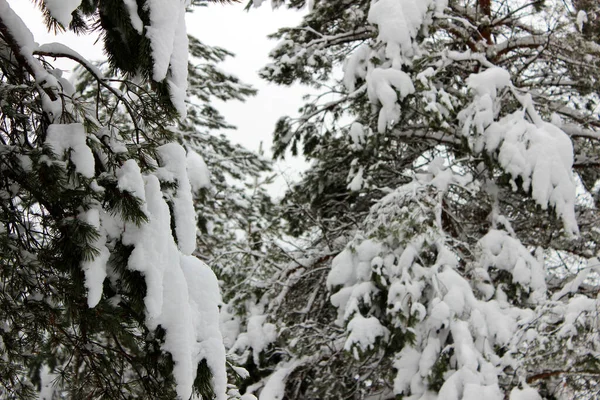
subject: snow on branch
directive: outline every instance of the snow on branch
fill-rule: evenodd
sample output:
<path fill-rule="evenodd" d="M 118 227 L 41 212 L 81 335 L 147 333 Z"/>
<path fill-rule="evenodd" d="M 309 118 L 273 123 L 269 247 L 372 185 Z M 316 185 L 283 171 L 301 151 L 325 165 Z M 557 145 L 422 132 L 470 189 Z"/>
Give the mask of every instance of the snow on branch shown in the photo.
<path fill-rule="evenodd" d="M 45 110 L 52 120 L 56 119 L 60 116 L 62 105 L 55 91 L 59 89 L 59 84 L 54 76 L 46 70 L 43 66 L 37 59 L 33 57 L 34 51 L 38 48 L 38 44 L 34 40 L 33 35 L 20 18 L 11 8 L 6 0 L 0 0 L 0 31 L 18 62 L 36 81 L 36 83 L 42 97 L 47 97 L 47 100 L 43 102 Z"/>
<path fill-rule="evenodd" d="M 467 83 L 474 94 L 473 102 L 458 114 L 463 125 L 462 133 L 467 138 L 472 149 L 477 154 L 484 150 L 497 161 L 502 169 L 510 175 L 514 191 L 518 189 L 517 178 L 521 180 L 520 186 L 526 191 L 531 191 L 532 198 L 545 210 L 549 204 L 563 220 L 565 230 L 568 235 L 578 235 L 578 229 L 575 214 L 575 185 L 572 173 L 574 158 L 572 141 L 568 135 L 554 124 L 543 121 L 535 109 L 531 96 L 527 94 L 522 95 L 511 85 L 509 72 L 496 66 L 469 76 Z M 521 110 L 499 118 L 501 100 L 498 92 L 506 87 L 522 105 Z"/>
<path fill-rule="evenodd" d="M 82 0 L 44 0 L 44 5 L 54 19 L 55 19 L 64 27 L 68 27 L 71 22 L 72 18 L 72 14 L 81 4 Z"/>
<path fill-rule="evenodd" d="M 190 0 L 147 0 L 146 4 L 150 18 L 150 25 L 146 27 L 146 36 L 150 39 L 153 63 L 153 79 L 158 82 L 167 79 L 172 102 L 183 119 L 186 115 L 187 111 L 185 104 L 187 85 L 187 71 L 188 41 L 185 20 L 186 7 L 190 4 Z"/>

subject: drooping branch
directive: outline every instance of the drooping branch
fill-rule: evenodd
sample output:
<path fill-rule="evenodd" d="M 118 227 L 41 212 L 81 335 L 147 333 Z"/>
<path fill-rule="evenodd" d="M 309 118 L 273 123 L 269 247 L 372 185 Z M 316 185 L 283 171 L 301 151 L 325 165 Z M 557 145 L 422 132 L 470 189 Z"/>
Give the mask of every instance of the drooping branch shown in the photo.
<path fill-rule="evenodd" d="M 19 64 L 28 74 L 37 79 L 40 78 L 40 70 L 44 70 L 40 65 L 36 65 L 37 60 L 33 59 L 32 55 L 25 53 L 22 45 L 13 30 L 21 28 L 21 31 L 28 29 L 21 23 L 21 24 L 13 20 L 11 22 L 8 17 L 15 16 L 13 11 L 5 0 L 0 0 L 0 33 L 4 41 L 8 46 Z M 51 101 L 55 101 L 57 98 L 51 87 L 40 87 Z M 25 32 L 19 32 L 22 34 L 31 33 L 27 31 Z"/>
<path fill-rule="evenodd" d="M 53 43 L 47 45 L 41 46 L 38 50 L 34 51 L 35 55 L 59 58 L 67 58 L 76 62 L 86 69 L 102 87 L 108 90 L 118 99 L 124 104 L 130 116 L 136 132 L 141 132 L 138 123 L 139 116 L 133 109 L 121 91 L 111 86 L 100 70 L 86 60 L 76 52 L 71 49 L 67 46 L 57 43 Z"/>

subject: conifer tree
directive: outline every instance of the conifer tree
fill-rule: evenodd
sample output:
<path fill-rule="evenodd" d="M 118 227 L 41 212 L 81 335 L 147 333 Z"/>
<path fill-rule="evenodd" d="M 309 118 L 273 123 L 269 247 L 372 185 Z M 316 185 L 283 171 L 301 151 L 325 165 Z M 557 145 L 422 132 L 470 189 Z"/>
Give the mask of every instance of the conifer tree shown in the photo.
<path fill-rule="evenodd" d="M 162 3 L 147 1 L 95 1 L 73 2 L 38 1 L 49 28 L 101 33 L 109 63 L 101 69 L 60 43 L 38 45 L 23 22 L 5 0 L 0 0 L 0 138 L 1 142 L 0 281 L 0 398 L 188 398 L 200 395 L 206 398 L 226 398 L 225 354 L 218 325 L 220 296 L 217 280 L 211 269 L 191 254 L 196 251 L 196 222 L 192 190 L 206 173 L 179 142 L 184 141 L 177 127 L 185 111 L 188 42 L 183 18 L 190 1 Z M 226 52 L 203 47 L 192 39 L 192 53 L 208 61 L 192 75 L 192 83 L 206 78 L 204 89 L 192 88 L 191 94 L 206 102 L 200 95 L 239 98 L 253 91 L 213 66 Z M 87 75 L 74 85 L 52 66 L 53 58 L 64 57 L 74 60 Z M 200 104 L 191 115 L 208 127 L 225 124 L 210 106 Z M 211 78 L 234 84 L 210 89 Z"/>
<path fill-rule="evenodd" d="M 309 12 L 299 26 L 281 29 L 275 36 L 281 40 L 261 74 L 269 81 L 286 85 L 298 81 L 322 90 L 303 106 L 298 117 L 282 117 L 275 129 L 275 153 L 282 157 L 287 150 L 304 155 L 312 163 L 303 180 L 288 193 L 283 204 L 289 232 L 308 244 L 273 269 L 273 277 L 262 283 L 262 294 L 239 316 L 245 329 L 229 352 L 252 355 L 246 365 L 251 372 L 244 389 L 263 398 L 491 399 L 596 398 L 600 367 L 598 328 L 598 212 L 594 200 L 598 194 L 598 73 L 600 54 L 594 34 L 597 10 L 585 1 L 378 0 L 374 1 L 317 1 L 309 3 Z M 291 1 L 289 7 L 304 8 L 304 1 Z"/>
<path fill-rule="evenodd" d="M 266 185 L 272 181 L 271 162 L 263 156 L 233 143 L 223 134 L 216 135 L 214 131 L 233 128 L 212 105 L 212 100 L 217 99 L 224 101 L 242 100 L 255 93 L 254 89 L 242 83 L 235 77 L 219 69 L 217 64 L 232 54 L 221 48 L 209 46 L 190 36 L 189 91 L 190 97 L 187 116 L 172 129 L 178 141 L 186 148 L 190 181 L 194 195 L 194 204 L 197 215 L 197 256 L 211 266 L 219 280 L 225 305 L 221 309 L 224 340 L 229 345 L 235 340 L 236 324 L 234 310 L 244 309 L 247 298 L 255 299 L 257 289 L 246 283 L 265 280 L 264 271 L 261 265 L 266 259 L 275 260 L 278 254 L 270 249 L 272 243 L 281 233 L 277 219 L 277 210 L 266 191 Z M 97 91 L 92 83 L 92 76 L 80 67 L 77 85 L 89 101 L 96 99 Z M 240 381 L 239 371 L 230 368 L 228 372 L 233 386 L 229 394 L 236 397 L 235 383 Z M 122 126 L 129 125 L 124 110 L 118 110 L 109 116 L 120 121 Z M 231 365 L 240 364 L 239 356 L 231 355 Z"/>

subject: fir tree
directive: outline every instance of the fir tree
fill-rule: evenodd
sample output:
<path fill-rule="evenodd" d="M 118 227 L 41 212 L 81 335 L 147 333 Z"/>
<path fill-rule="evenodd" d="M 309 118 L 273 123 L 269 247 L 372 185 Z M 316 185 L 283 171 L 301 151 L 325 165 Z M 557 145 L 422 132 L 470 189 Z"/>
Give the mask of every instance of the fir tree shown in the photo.
<path fill-rule="evenodd" d="M 313 163 L 302 181 L 288 193 L 283 204 L 290 234 L 298 236 L 305 248 L 287 253 L 289 260 L 273 269 L 273 277 L 260 284 L 266 289 L 239 317 L 246 328 L 230 351 L 250 354 L 247 391 L 269 398 L 336 398 L 485 399 L 595 398 L 600 371 L 597 333 L 598 214 L 592 200 L 598 196 L 598 49 L 593 32 L 596 9 L 585 2 L 539 1 L 383 1 L 315 1 L 300 26 L 281 29 L 275 36 L 282 41 L 271 53 L 273 60 L 262 72 L 263 77 L 278 84 L 305 83 L 324 90 L 309 99 L 297 118 L 283 117 L 275 127 L 275 153 L 300 152 Z M 305 1 L 288 3 L 292 7 L 305 7 Z"/>
<path fill-rule="evenodd" d="M 95 30 L 103 36 L 108 62 L 105 72 L 62 44 L 39 45 L 5 0 L 0 0 L 0 117 L 2 205 L 0 213 L 0 276 L 2 284 L 0 295 L 0 398 L 188 398 L 199 395 L 208 398 L 226 398 L 225 356 L 218 324 L 219 288 L 213 272 L 195 257 L 196 228 L 191 185 L 198 183 L 197 163 L 189 162 L 176 127 L 184 111 L 187 80 L 187 39 L 183 17 L 189 2 L 156 3 L 146 2 L 61 2 L 39 1 L 50 28 L 86 33 Z M 241 83 L 228 91 L 206 89 L 213 78 L 238 84 L 230 75 L 220 74 L 213 66 L 226 52 L 204 48 L 206 88 L 191 90 L 194 96 L 240 97 L 252 91 Z M 51 63 L 55 57 L 71 58 L 88 74 L 74 86 Z M 208 105 L 200 105 L 197 119 L 207 126 L 224 123 Z M 202 47 L 192 40 L 193 55 Z M 166 48 L 157 42 L 171 39 Z"/>
<path fill-rule="evenodd" d="M 209 46 L 190 35 L 189 40 L 190 61 L 188 67 L 190 85 L 187 117 L 171 128 L 176 140 L 186 148 L 189 176 L 193 193 L 198 226 L 196 255 L 210 265 L 219 279 L 224 300 L 229 303 L 222 311 L 222 319 L 225 326 L 232 325 L 228 320 L 231 310 L 239 308 L 246 298 L 254 296 L 251 290 L 239 292 L 240 283 L 250 279 L 257 279 L 260 275 L 257 265 L 267 257 L 263 252 L 278 233 L 275 208 L 266 192 L 266 185 L 272 181 L 271 162 L 265 157 L 230 142 L 224 134 L 215 134 L 215 131 L 234 129 L 212 105 L 215 98 L 224 101 L 244 101 L 247 96 L 254 95 L 256 91 L 233 76 L 219 69 L 218 64 L 233 54 L 221 48 Z M 88 101 L 92 101 L 99 95 L 93 83 L 93 76 L 83 69 L 78 68 L 77 86 Z M 126 109 L 110 110 L 110 118 L 119 121 L 121 128 L 128 126 L 133 129 L 126 117 Z M 239 375 L 234 368 L 228 368 L 231 381 L 229 396 L 236 397 L 235 381 L 239 381 Z M 224 329 L 224 343 L 230 343 L 229 331 Z M 237 357 L 232 357 L 231 362 L 237 362 Z"/>

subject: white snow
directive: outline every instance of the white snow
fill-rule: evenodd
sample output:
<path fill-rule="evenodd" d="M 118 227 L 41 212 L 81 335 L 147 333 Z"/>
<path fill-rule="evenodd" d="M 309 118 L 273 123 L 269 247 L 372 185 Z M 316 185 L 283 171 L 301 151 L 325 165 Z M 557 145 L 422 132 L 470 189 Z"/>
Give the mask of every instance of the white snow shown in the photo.
<path fill-rule="evenodd" d="M 422 282 L 405 281 L 400 279 L 392 282 L 389 289 L 387 298 L 388 304 L 394 311 L 401 311 L 406 314 L 410 313 L 413 306 L 417 304 L 421 296 L 422 292 L 424 286 Z"/>
<path fill-rule="evenodd" d="M 182 120 L 187 114 L 187 107 L 185 101 L 188 82 L 188 40 L 185 19 L 185 11 L 180 10 L 179 15 L 179 20 L 174 35 L 174 41 L 173 50 L 170 59 L 170 73 L 167 79 L 170 93 L 170 97 Z"/>
<path fill-rule="evenodd" d="M 241 332 L 241 324 L 240 317 L 236 315 L 234 310 L 231 309 L 229 305 L 226 304 L 221 307 L 220 314 L 220 330 L 223 337 L 224 344 L 226 349 L 228 350 L 232 348 Z"/>
<path fill-rule="evenodd" d="M 143 23 L 138 13 L 138 9 L 136 0 L 123 0 L 129 14 L 132 26 L 141 35 L 143 31 Z"/>
<path fill-rule="evenodd" d="M 557 334 L 560 337 L 569 337 L 577 334 L 577 326 L 579 323 L 580 319 L 583 320 L 583 315 L 587 313 L 596 313 L 599 307 L 597 301 L 582 295 L 578 295 L 570 299 L 566 307 L 561 307 L 560 314 L 564 315 L 564 321 L 561 328 Z"/>
<path fill-rule="evenodd" d="M 258 400 L 283 400 L 285 392 L 285 382 L 287 378 L 293 371 L 304 363 L 304 360 L 293 359 L 279 365 L 276 371 L 268 377 L 265 385 L 261 391 Z"/>
<path fill-rule="evenodd" d="M 510 73 L 503 68 L 495 67 L 493 68 L 489 68 L 479 73 L 470 75 L 466 81 L 469 88 L 473 89 L 477 94 L 479 96 L 488 95 L 496 99 L 498 90 L 511 85 Z"/>
<path fill-rule="evenodd" d="M 54 18 L 62 25 L 65 27 L 68 27 L 72 19 L 72 14 L 81 4 L 82 0 L 44 0 L 44 4 L 52 16 Z"/>
<path fill-rule="evenodd" d="M 369 100 L 374 104 L 381 103 L 382 107 L 380 111 L 378 122 L 378 133 L 384 133 L 387 128 L 392 126 L 399 121 L 401 111 L 398 102 L 398 95 L 402 99 L 415 91 L 414 86 L 409 76 L 402 71 L 390 68 L 385 69 L 381 68 L 375 68 L 367 77 L 368 88 L 367 89 Z"/>
<path fill-rule="evenodd" d="M 491 67 L 479 73 L 471 74 L 467 79 L 467 87 L 475 94 L 473 103 L 458 114 L 459 120 L 463 121 L 463 135 L 469 137 L 471 128 L 474 126 L 477 134 L 481 135 L 484 131 L 493 121 L 499 111 L 499 106 L 497 100 L 498 91 L 512 85 L 508 71 L 498 67 Z M 482 151 L 480 142 L 473 145 L 475 152 Z"/>
<path fill-rule="evenodd" d="M 344 346 L 345 350 L 350 351 L 355 344 L 363 351 L 365 351 L 372 348 L 378 338 L 381 338 L 386 341 L 390 335 L 388 329 L 381 325 L 378 319 L 374 317 L 365 318 L 358 312 L 347 325 L 348 336 Z"/>
<path fill-rule="evenodd" d="M 393 60 L 394 67 L 399 68 L 402 64 L 402 56 L 409 58 L 414 55 L 413 40 L 416 36 L 423 22 L 429 6 L 431 2 L 427 0 L 406 0 L 402 1 L 390 0 L 380 0 L 371 4 L 369 11 L 368 18 L 369 22 L 378 26 L 379 30 L 378 40 L 386 44 L 386 58 Z"/>
<path fill-rule="evenodd" d="M 173 266 L 174 261 L 178 263 L 179 253 L 172 236 L 170 227 L 171 221 L 169 209 L 163 198 L 158 179 L 154 175 L 144 177 L 148 222 L 138 227 L 134 224 L 128 224 L 123 235 L 123 244 L 135 246 L 128 261 L 128 267 L 133 270 L 140 271 L 145 277 L 147 288 L 145 302 L 147 313 L 147 324 L 152 330 L 158 324 L 156 320 L 160 317 L 163 304 L 163 279 L 166 270 Z"/>
<path fill-rule="evenodd" d="M 187 160 L 185 151 L 183 147 L 176 143 L 168 143 L 158 148 L 157 151 L 162 167 L 172 175 L 172 180 L 178 185 L 172 198 L 175 227 L 177 241 L 180 251 L 185 254 L 191 255 L 196 247 L 196 213 L 194 208 L 193 199 L 190 182 L 187 173 Z"/>
<path fill-rule="evenodd" d="M 351 126 L 349 133 L 350 136 L 353 144 L 359 148 L 365 141 L 365 127 L 361 124 L 357 122 L 354 122 Z"/>
<path fill-rule="evenodd" d="M 524 389 L 515 388 L 511 391 L 510 395 L 509 400 L 542 400 L 542 398 L 534 388 L 528 387 L 522 388 Z"/>
<path fill-rule="evenodd" d="M 351 191 L 360 191 L 363 186 L 363 174 L 364 170 L 362 166 L 361 166 L 355 174 L 351 181 L 347 186 L 347 188 Z"/>
<path fill-rule="evenodd" d="M 172 54 L 174 48 L 177 26 L 180 22 L 179 14 L 183 11 L 184 3 L 182 0 L 147 0 L 146 5 L 150 19 L 150 25 L 146 27 L 147 32 L 146 35 L 150 40 L 152 52 L 153 64 L 153 74 L 152 78 L 156 81 L 161 81 L 166 78 Z"/>
<path fill-rule="evenodd" d="M 150 20 L 150 25 L 146 27 L 146 35 L 150 40 L 153 62 L 153 80 L 160 82 L 167 78 L 172 102 L 182 118 L 186 115 L 185 99 L 187 86 L 187 59 L 188 55 L 187 46 L 187 37 L 185 21 L 185 9 L 189 2 L 188 0 L 148 0 L 146 4 L 148 8 Z"/>
<path fill-rule="evenodd" d="M 82 261 L 81 266 L 85 275 L 85 286 L 88 291 L 88 306 L 91 308 L 95 307 L 101 299 L 103 291 L 103 283 L 107 275 L 106 267 L 110 254 L 109 250 L 106 246 L 106 235 L 101 226 L 100 219 L 100 212 L 98 208 L 93 208 L 80 214 L 79 219 L 88 224 L 92 225 L 98 231 L 99 235 L 92 247 L 99 251 L 99 255 L 95 256 L 92 260 L 86 260 Z"/>
<path fill-rule="evenodd" d="M 327 278 L 327 287 L 330 288 L 340 285 L 349 286 L 356 282 L 356 272 L 355 272 L 353 255 L 351 249 L 345 249 L 335 257 L 332 262 L 332 266 Z"/>
<path fill-rule="evenodd" d="M 421 357 L 421 352 L 410 346 L 405 346 L 398 354 L 396 359 L 393 364 L 397 372 L 394 382 L 394 393 L 405 393 L 409 390 L 412 379 L 418 372 L 419 364 Z"/>
<path fill-rule="evenodd" d="M 124 244 L 135 246 L 128 261 L 128 268 L 141 272 L 145 278 L 147 289 L 145 301 L 146 311 L 146 324 L 151 330 L 160 325 L 167 330 L 163 349 L 171 354 L 175 363 L 174 370 L 178 396 L 186 399 L 190 397 L 198 363 L 202 359 L 206 359 L 213 374 L 213 382 L 218 399 L 226 399 L 225 351 L 219 328 L 218 306 L 221 302 L 216 279 L 212 271 L 197 259 L 181 252 L 175 242 L 171 229 L 171 215 L 167 204 L 163 197 L 158 178 L 153 175 L 143 176 L 148 222 L 139 226 L 132 223 L 127 224 L 122 237 Z M 185 155 L 182 148 L 171 146 L 161 148 L 162 160 L 172 173 L 188 184 L 185 169 Z M 137 178 L 139 170 L 134 162 L 120 178 L 125 177 L 123 185 L 137 191 Z M 169 159 L 175 155 L 181 155 L 181 160 Z"/>
<path fill-rule="evenodd" d="M 493 267 L 510 272 L 513 277 L 513 282 L 520 284 L 523 288 L 531 290 L 530 300 L 534 305 L 546 299 L 546 278 L 544 268 L 538 261 L 517 239 L 513 238 L 506 232 L 498 230 L 490 230 L 484 237 L 479 240 L 478 245 L 482 251 L 480 263 L 483 268 L 487 271 L 488 267 Z"/>
<path fill-rule="evenodd" d="M 2 15 L 2 22 L 7 26 L 8 30 L 24 54 L 31 56 L 31 53 L 39 46 L 35 43 L 33 35 L 21 19 L 11 8 L 6 0 L 0 0 L 0 15 Z"/>
<path fill-rule="evenodd" d="M 94 74 L 97 78 L 102 80 L 105 79 L 103 73 L 97 66 L 90 62 L 84 57 L 74 50 L 64 44 L 54 42 L 56 43 L 47 43 L 40 45 L 37 49 L 38 52 L 44 53 L 59 54 L 63 55 L 68 56 L 76 60 L 84 66 Z"/>
<path fill-rule="evenodd" d="M 131 159 L 125 161 L 121 167 L 116 171 L 117 182 L 118 188 L 122 191 L 127 191 L 140 199 L 145 201 L 145 184 L 139 167 L 135 160 Z"/>
<path fill-rule="evenodd" d="M 95 162 L 91 149 L 87 146 L 86 139 L 86 135 L 83 124 L 78 123 L 72 124 L 51 124 L 48 128 L 45 144 L 50 147 L 56 155 L 62 158 L 66 150 L 71 150 L 69 158 L 75 166 L 75 170 L 88 178 L 93 178 Z"/>
<path fill-rule="evenodd" d="M 26 26 L 21 19 L 11 8 L 6 0 L 0 0 L 0 15 L 2 15 L 2 23 L 7 27 L 7 31 L 12 37 L 15 43 L 18 45 L 21 56 L 22 55 L 34 76 L 37 84 L 42 88 L 52 92 L 56 92 L 60 90 L 60 86 L 54 76 L 33 56 L 33 52 L 38 49 L 38 44 L 34 40 L 32 33 Z M 62 112 L 63 103 L 59 97 L 55 100 L 51 100 L 47 93 L 40 91 L 41 100 L 43 109 L 52 122 L 57 121 Z"/>
<path fill-rule="evenodd" d="M 479 153 L 485 150 L 498 161 L 503 170 L 512 177 L 513 189 L 517 189 L 515 179 L 521 178 L 524 191 L 531 189 L 531 197 L 544 209 L 551 205 L 562 219 L 567 235 L 578 235 L 578 228 L 574 211 L 576 193 L 574 180 L 572 175 L 573 159 L 573 145 L 569 136 L 554 124 L 543 121 L 535 109 L 531 96 L 519 94 L 512 86 L 509 72 L 496 66 L 470 76 L 467 80 L 468 86 L 475 94 L 473 103 L 459 113 L 458 117 L 463 123 L 462 132 L 475 152 Z M 499 110 L 498 91 L 504 88 L 510 89 L 513 95 L 522 104 L 522 108 L 495 121 Z"/>
<path fill-rule="evenodd" d="M 188 149 L 187 154 L 187 172 L 190 183 L 193 191 L 197 191 L 203 188 L 210 188 L 211 182 L 210 173 L 206 164 L 202 156 L 192 150 Z"/>
<path fill-rule="evenodd" d="M 259 365 L 259 356 L 261 352 L 267 348 L 267 346 L 274 342 L 277 337 L 277 332 L 276 327 L 274 324 L 266 322 L 267 315 L 258 314 L 252 316 L 248 319 L 247 334 L 249 346 L 252 348 L 255 365 Z"/>
<path fill-rule="evenodd" d="M 427 344 L 424 348 L 422 353 L 419 358 L 418 367 L 419 372 L 422 377 L 427 377 L 430 373 L 431 369 L 434 365 L 438 358 L 441 350 L 441 344 L 439 338 L 432 337 L 427 340 Z"/>
<path fill-rule="evenodd" d="M 343 69 L 344 73 L 343 82 L 346 88 L 350 92 L 354 92 L 356 88 L 355 83 L 357 78 L 365 79 L 367 75 L 367 65 L 368 57 L 371 51 L 370 47 L 363 44 L 354 51 L 346 60 Z"/>
<path fill-rule="evenodd" d="M 149 222 L 137 226 L 105 211 L 100 204 L 90 203 L 90 208 L 80 210 L 77 218 L 95 228 L 100 235 L 92 244 L 99 254 L 92 259 L 84 260 L 80 264 L 84 273 L 89 307 L 95 307 L 102 298 L 104 281 L 108 277 L 112 282 L 119 277 L 107 265 L 110 252 L 108 248 L 117 240 L 133 247 L 127 268 L 141 273 L 146 283 L 146 324 L 151 331 L 161 325 L 166 331 L 163 349 L 173 356 L 177 396 L 190 399 L 199 361 L 205 360 L 212 372 L 212 385 L 218 400 L 227 399 L 227 379 L 225 367 L 225 351 L 219 325 L 219 305 L 221 301 L 217 280 L 211 269 L 190 254 L 195 250 L 196 228 L 191 187 L 208 187 L 210 181 L 207 168 L 200 156 L 188 155 L 178 144 L 169 144 L 158 148 L 159 168 L 143 175 L 135 159 L 126 160 L 115 172 L 119 190 L 128 192 L 140 199 L 142 208 Z M 155 63 L 153 77 L 157 81 L 167 80 L 173 103 L 181 115 L 185 115 L 185 94 L 187 82 L 187 39 L 184 16 L 189 1 L 149 0 L 150 25 L 146 29 Z M 57 69 L 47 70 L 33 54 L 58 54 L 79 60 L 100 79 L 104 79 L 100 71 L 71 49 L 59 43 L 52 43 L 39 46 L 23 22 L 12 10 L 6 0 L 0 0 L 0 13 L 2 21 L 37 83 L 43 109 L 51 122 L 58 120 L 63 109 L 70 109 L 61 101 L 60 91 L 69 96 L 74 94 L 73 88 Z M 69 160 L 80 175 L 92 179 L 95 174 L 95 160 L 86 140 L 97 141 L 96 135 L 88 138 L 83 124 L 49 124 L 44 144 L 54 152 L 60 165 Z M 45 0 L 45 4 L 53 17 L 66 27 L 71 21 L 71 14 L 81 4 L 81 0 Z M 134 28 L 141 34 L 144 30 L 135 0 L 123 0 Z M 128 152 L 118 138 L 118 133 L 108 132 L 111 147 L 117 152 Z M 105 189 L 92 180 L 91 189 L 98 194 Z M 162 190 L 160 180 L 175 184 L 173 188 Z M 48 383 L 43 381 L 42 396 L 49 394 Z M 257 335 L 269 333 L 269 324 L 265 324 Z M 116 308 L 119 303 L 119 295 L 108 301 Z M 173 216 L 166 202 L 173 202 Z M 22 162 L 25 168 L 30 160 L 23 158 Z M 271 338 L 276 332 L 271 328 Z M 192 172 L 188 177 L 188 167 Z"/>
<path fill-rule="evenodd" d="M 470 383 L 466 383 L 464 387 L 462 400 L 504 400 L 504 395 L 501 391 L 497 385 L 482 385 Z"/>
<path fill-rule="evenodd" d="M 526 120 L 523 112 L 518 111 L 491 124 L 481 138 L 482 146 L 489 152 L 498 151 L 497 158 L 503 169 L 515 179 L 519 177 L 523 179 L 523 188 L 532 190 L 532 197 L 544 210 L 549 205 L 554 207 L 558 216 L 562 217 L 565 228 L 568 234 L 578 234 L 578 229 L 574 211 L 576 195 L 576 188 L 572 174 L 573 160 L 573 146 L 570 137 L 557 127 L 547 122 L 530 123 Z"/>
<path fill-rule="evenodd" d="M 52 400 L 55 398 L 54 381 L 56 380 L 57 376 L 51 372 L 48 366 L 43 365 L 40 369 L 40 392 L 38 395 L 38 400 Z"/>
<path fill-rule="evenodd" d="M 187 282 L 189 298 L 189 305 L 192 312 L 192 319 L 196 334 L 196 346 L 198 350 L 192 353 L 194 364 L 196 365 L 205 358 L 212 373 L 212 387 L 219 400 L 224 399 L 227 388 L 226 355 L 219 323 L 220 318 L 218 305 L 222 303 L 217 278 L 211 269 L 194 256 L 181 255 L 181 266 Z"/>
<path fill-rule="evenodd" d="M 171 354 L 174 361 L 173 374 L 175 378 L 177 394 L 183 399 L 187 399 L 191 396 L 193 383 L 196 375 L 198 350 L 196 346 L 196 323 L 202 324 L 203 322 L 194 321 L 193 316 L 196 311 L 190 308 L 190 291 L 187 285 L 186 277 L 178 263 L 179 255 L 171 238 L 167 251 L 170 259 L 164 259 L 162 275 L 157 277 L 161 281 L 161 309 L 153 323 L 161 326 L 167 330 L 165 340 L 161 348 Z M 197 287 L 192 290 L 200 290 L 201 287 Z M 148 200 L 153 201 L 150 195 Z"/>
<path fill-rule="evenodd" d="M 456 362 L 459 369 L 465 367 L 469 369 L 473 372 L 477 372 L 479 363 L 478 363 L 476 351 L 474 349 L 473 339 L 469 330 L 468 322 L 458 320 L 451 323 L 451 330 L 452 336 L 455 341 L 454 348 L 455 350 Z"/>
<path fill-rule="evenodd" d="M 587 278 L 591 270 L 588 268 L 581 270 L 576 276 L 576 277 L 567 283 L 563 285 L 561 290 L 552 295 L 552 300 L 559 300 L 566 295 L 572 293 L 576 293 L 581 285 Z"/>
<path fill-rule="evenodd" d="M 576 20 L 576 24 L 579 31 L 581 32 L 583 29 L 583 24 L 588 22 L 588 16 L 585 10 L 579 10 L 577 14 Z"/>
<path fill-rule="evenodd" d="M 437 395 L 438 399 L 474 400 L 477 393 L 494 400 L 503 398 L 498 382 L 498 371 L 516 365 L 511 352 L 517 352 L 523 336 L 520 331 L 536 316 L 534 310 L 512 306 L 501 289 L 492 287 L 485 300 L 478 299 L 472 290 L 488 278 L 487 269 L 491 267 L 508 271 L 513 275 L 513 281 L 522 286 L 532 305 L 538 304 L 547 297 L 544 268 L 517 239 L 502 231 L 492 230 L 479 243 L 480 250 L 472 281 L 462 276 L 458 269 L 458 257 L 445 242 L 438 212 L 443 192 L 451 181 L 468 187 L 473 177 L 454 174 L 439 158 L 428 165 L 427 172 L 416 176 L 414 181 L 391 192 L 374 205 L 365 221 L 368 231 L 358 231 L 353 239 L 333 261 L 327 284 L 332 289 L 331 302 L 338 310 L 337 324 L 341 326 L 347 320 L 345 349 L 353 351 L 355 356 L 389 336 L 388 323 L 398 329 L 411 330 L 416 340 L 396 354 L 395 367 L 394 393 L 417 399 L 435 395 L 427 388 L 430 373 L 441 352 L 453 348 L 453 355 L 441 389 Z M 581 312 L 590 313 L 597 304 L 580 300 L 571 303 L 556 314 L 568 316 L 559 334 L 568 337 L 582 321 L 577 319 Z M 362 316 L 358 304 L 379 307 L 374 300 L 381 292 L 374 283 L 388 287 L 385 307 L 380 310 L 386 313 L 385 323 L 372 316 Z M 424 261 L 423 254 L 434 248 L 438 254 L 432 264 L 420 265 Z M 510 350 L 500 359 L 495 350 L 499 346 Z M 419 322 L 407 328 L 405 319 L 410 316 Z M 404 228 L 416 224 L 405 235 Z M 389 239 L 382 238 L 383 232 L 389 232 Z M 369 272 L 363 271 L 365 265 L 371 266 Z M 375 281 L 374 274 L 381 276 Z"/>

